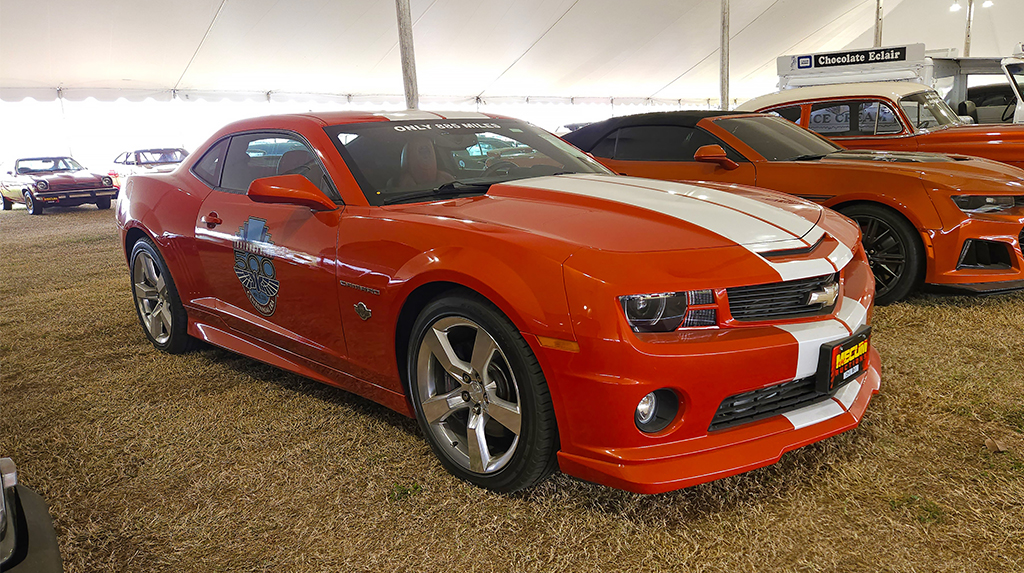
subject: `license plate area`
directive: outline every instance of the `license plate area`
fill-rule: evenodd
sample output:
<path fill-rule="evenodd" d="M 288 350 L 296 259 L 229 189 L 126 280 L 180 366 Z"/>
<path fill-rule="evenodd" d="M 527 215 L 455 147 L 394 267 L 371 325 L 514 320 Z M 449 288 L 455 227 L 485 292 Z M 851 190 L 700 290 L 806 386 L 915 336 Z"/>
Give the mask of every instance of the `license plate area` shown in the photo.
<path fill-rule="evenodd" d="M 820 347 L 819 363 L 816 382 L 816 389 L 819 393 L 830 394 L 866 371 L 868 357 L 869 355 L 871 326 L 864 326 L 848 338 L 824 344 Z"/>

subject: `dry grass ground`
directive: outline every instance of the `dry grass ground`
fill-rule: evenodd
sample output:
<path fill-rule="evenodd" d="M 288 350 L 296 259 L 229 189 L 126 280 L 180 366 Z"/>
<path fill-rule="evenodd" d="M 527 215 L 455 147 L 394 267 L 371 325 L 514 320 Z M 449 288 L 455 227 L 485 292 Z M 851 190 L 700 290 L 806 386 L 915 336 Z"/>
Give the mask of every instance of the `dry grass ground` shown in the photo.
<path fill-rule="evenodd" d="M 875 339 L 884 361 L 883 387 L 859 429 L 786 455 L 776 466 L 657 497 L 633 495 L 558 475 L 524 495 L 497 495 L 466 485 L 444 472 L 410 420 L 360 398 L 213 348 L 182 356 L 159 355 L 146 341 L 136 321 L 112 212 L 84 207 L 32 217 L 22 210 L 0 213 L 0 452 L 17 460 L 23 481 L 50 502 L 67 571 L 509 571 L 1022 571 L 1024 560 L 1024 295 L 981 298 L 925 296 L 875 312 Z M 982 446 L 986 437 L 1000 439 L 1011 451 L 993 455 Z"/>

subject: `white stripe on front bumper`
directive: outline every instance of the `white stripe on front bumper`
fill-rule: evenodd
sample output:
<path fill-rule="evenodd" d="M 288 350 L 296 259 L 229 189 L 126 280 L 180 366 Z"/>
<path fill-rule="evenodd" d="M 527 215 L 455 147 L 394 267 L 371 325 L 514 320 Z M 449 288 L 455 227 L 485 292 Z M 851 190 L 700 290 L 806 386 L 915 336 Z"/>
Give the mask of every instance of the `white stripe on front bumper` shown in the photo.
<path fill-rule="evenodd" d="M 796 340 L 798 344 L 798 355 L 794 380 L 814 375 L 817 371 L 821 345 L 825 343 L 848 337 L 850 333 L 842 323 L 833 319 L 815 322 L 784 325 L 777 325 L 777 327 L 790 333 Z"/>
<path fill-rule="evenodd" d="M 834 397 L 846 410 L 849 410 L 860 391 L 862 386 L 860 382 L 856 380 L 850 382 L 839 390 Z"/>
<path fill-rule="evenodd" d="M 792 423 L 794 429 L 800 429 L 834 417 L 843 414 L 846 410 L 835 400 L 829 399 L 782 415 Z"/>

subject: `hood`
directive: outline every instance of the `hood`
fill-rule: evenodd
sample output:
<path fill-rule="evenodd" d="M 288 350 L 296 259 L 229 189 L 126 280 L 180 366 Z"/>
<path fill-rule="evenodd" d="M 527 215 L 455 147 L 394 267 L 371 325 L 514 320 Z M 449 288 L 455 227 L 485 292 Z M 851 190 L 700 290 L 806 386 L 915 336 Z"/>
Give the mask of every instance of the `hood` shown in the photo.
<path fill-rule="evenodd" d="M 883 167 L 888 171 L 902 171 L 915 174 L 922 179 L 953 187 L 983 187 L 987 189 L 994 185 L 1000 191 L 1015 193 L 1024 193 L 1024 170 L 1001 162 L 958 154 L 856 150 L 848 150 L 832 154 L 818 161 L 820 165 L 851 167 L 869 166 L 871 168 Z"/>
<path fill-rule="evenodd" d="M 31 175 L 34 181 L 44 180 L 48 185 L 50 190 L 64 190 L 84 188 L 94 188 L 99 186 L 103 186 L 101 175 L 82 170 L 83 171 L 65 172 L 37 173 Z"/>
<path fill-rule="evenodd" d="M 621 176 L 576 174 L 526 179 L 493 185 L 484 197 L 410 206 L 406 210 L 425 215 L 492 224 L 599 250 L 619 252 L 646 252 L 703 249 L 740 245 L 756 253 L 805 248 L 819 240 L 824 232 L 817 224 L 823 212 L 821 206 L 787 195 L 735 185 L 681 183 Z"/>

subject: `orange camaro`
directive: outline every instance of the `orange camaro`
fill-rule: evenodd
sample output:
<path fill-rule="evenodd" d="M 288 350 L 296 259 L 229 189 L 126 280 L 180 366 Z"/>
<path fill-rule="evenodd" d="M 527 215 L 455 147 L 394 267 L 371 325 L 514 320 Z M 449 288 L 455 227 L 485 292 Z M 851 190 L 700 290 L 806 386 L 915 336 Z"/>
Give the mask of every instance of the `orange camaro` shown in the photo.
<path fill-rule="evenodd" d="M 701 180 L 746 184 L 791 193 L 835 209 L 856 220 L 862 228 L 863 240 L 876 280 L 877 302 L 883 304 L 904 298 L 920 282 L 974 291 L 989 292 L 1024 288 L 1024 260 L 1020 246 L 1024 221 L 1024 170 L 993 161 L 970 157 L 923 153 L 851 151 L 777 116 L 720 112 L 670 112 L 618 117 L 584 127 L 563 137 L 620 174 L 671 180 Z"/>
<path fill-rule="evenodd" d="M 416 419 L 442 465 L 462 479 L 502 492 L 529 487 L 558 467 L 568 474 L 637 492 L 664 492 L 774 463 L 783 453 L 856 427 L 880 383 L 880 359 L 869 343 L 874 284 L 855 224 L 829 209 L 780 193 L 617 177 L 573 146 L 524 122 L 476 113 L 413 113 L 330 113 L 254 118 L 226 126 L 171 173 L 131 175 L 116 209 L 140 325 L 156 348 L 171 353 L 185 351 L 196 338 L 367 397 Z M 466 159 L 484 141 L 533 150 L 530 163 L 484 165 Z"/>

